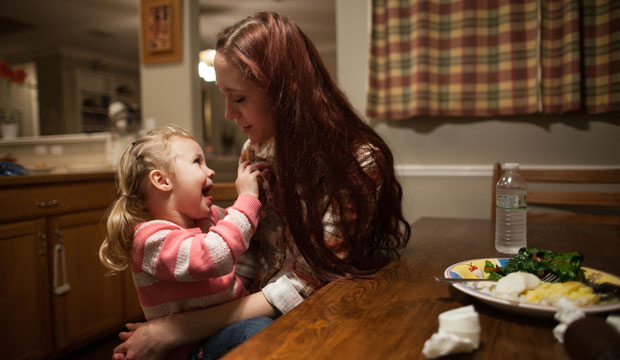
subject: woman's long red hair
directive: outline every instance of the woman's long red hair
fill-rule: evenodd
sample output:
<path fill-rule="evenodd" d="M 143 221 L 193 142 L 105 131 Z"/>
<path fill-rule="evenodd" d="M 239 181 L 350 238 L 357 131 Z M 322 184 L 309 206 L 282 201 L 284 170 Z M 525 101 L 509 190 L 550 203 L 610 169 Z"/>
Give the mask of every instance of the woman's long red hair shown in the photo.
<path fill-rule="evenodd" d="M 382 138 L 361 119 L 331 78 L 313 44 L 299 28 L 285 17 L 262 11 L 226 29 L 218 35 L 216 50 L 234 64 L 270 97 L 275 130 L 275 171 L 277 184 L 274 194 L 279 212 L 289 229 L 299 250 L 320 280 L 327 281 L 352 275 L 361 275 L 374 272 L 399 255 L 409 240 L 410 228 L 402 213 L 402 189 L 395 177 L 392 152 Z M 338 258 L 326 245 L 323 239 L 322 218 L 326 208 L 323 200 L 327 197 L 338 212 L 356 214 L 350 219 L 341 218 L 340 228 L 350 255 L 344 259 Z M 360 147 L 369 149 L 378 169 L 379 187 L 358 162 Z M 376 198 L 376 207 L 368 207 L 370 197 Z"/>

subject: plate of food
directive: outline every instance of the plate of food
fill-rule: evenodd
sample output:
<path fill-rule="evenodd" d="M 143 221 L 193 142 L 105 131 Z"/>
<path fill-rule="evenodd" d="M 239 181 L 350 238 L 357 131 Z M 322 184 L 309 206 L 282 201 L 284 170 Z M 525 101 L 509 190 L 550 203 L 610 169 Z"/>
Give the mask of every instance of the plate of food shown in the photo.
<path fill-rule="evenodd" d="M 465 260 L 445 268 L 444 274 L 445 278 L 462 279 L 470 279 L 491 278 L 499 281 L 477 281 L 454 283 L 455 288 L 492 306 L 508 311 L 537 316 L 552 316 L 558 311 L 558 303 L 568 301 L 576 306 L 585 313 L 602 313 L 620 310 L 620 299 L 618 293 L 606 289 L 594 291 L 592 284 L 607 283 L 620 286 L 620 278 L 610 273 L 582 266 L 583 256 L 579 252 L 567 253 L 558 253 L 548 250 L 541 250 L 533 248 L 524 248 L 513 258 L 486 258 Z M 550 274 L 559 279 L 553 283 L 539 280 Z"/>
<path fill-rule="evenodd" d="M 55 169 L 54 168 L 53 166 L 50 166 L 45 163 L 41 162 L 37 162 L 35 163 L 30 165 L 26 167 L 31 173 L 36 174 L 45 174 L 50 172 Z"/>

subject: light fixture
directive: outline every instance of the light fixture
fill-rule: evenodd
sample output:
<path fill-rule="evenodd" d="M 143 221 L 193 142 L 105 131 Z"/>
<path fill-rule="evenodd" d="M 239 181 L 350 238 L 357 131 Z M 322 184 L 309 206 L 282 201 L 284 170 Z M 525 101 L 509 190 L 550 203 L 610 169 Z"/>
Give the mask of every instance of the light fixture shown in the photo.
<path fill-rule="evenodd" d="M 199 55 L 199 59 L 200 59 L 198 67 L 199 75 L 202 78 L 207 82 L 215 82 L 214 59 L 216 51 L 213 49 L 208 49 L 200 52 Z"/>

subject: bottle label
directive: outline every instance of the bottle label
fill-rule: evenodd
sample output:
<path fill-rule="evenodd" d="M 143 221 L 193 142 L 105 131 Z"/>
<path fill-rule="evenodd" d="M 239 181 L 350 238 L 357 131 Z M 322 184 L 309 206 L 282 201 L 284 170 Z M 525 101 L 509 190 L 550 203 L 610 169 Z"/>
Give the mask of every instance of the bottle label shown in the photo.
<path fill-rule="evenodd" d="M 497 194 L 496 199 L 496 208 L 509 209 L 527 209 L 526 194 L 520 195 L 509 195 Z"/>

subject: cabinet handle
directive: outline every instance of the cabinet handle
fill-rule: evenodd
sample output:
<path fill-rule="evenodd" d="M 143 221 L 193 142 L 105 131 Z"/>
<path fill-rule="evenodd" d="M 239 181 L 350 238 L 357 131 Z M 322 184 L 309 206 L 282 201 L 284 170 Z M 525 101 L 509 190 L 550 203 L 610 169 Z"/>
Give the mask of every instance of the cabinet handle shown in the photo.
<path fill-rule="evenodd" d="M 62 232 L 56 228 L 55 233 L 59 238 L 59 242 L 55 245 L 54 250 L 54 260 L 53 281 L 54 293 L 58 296 L 62 295 L 70 291 L 70 285 L 67 281 L 67 277 L 66 264 L 64 250 Z M 62 267 L 62 271 L 63 283 L 60 285 L 58 285 L 58 276 L 59 254 L 60 256 L 60 264 Z"/>
<path fill-rule="evenodd" d="M 50 207 L 58 205 L 58 201 L 54 199 L 55 200 L 45 201 L 39 201 L 35 202 L 35 205 L 42 208 Z"/>
<path fill-rule="evenodd" d="M 38 232 L 40 233 L 37 234 L 40 240 L 39 255 L 44 255 L 46 254 L 47 246 L 47 242 L 46 238 L 47 238 L 46 234 Z"/>

